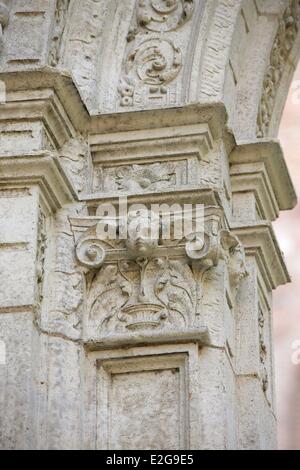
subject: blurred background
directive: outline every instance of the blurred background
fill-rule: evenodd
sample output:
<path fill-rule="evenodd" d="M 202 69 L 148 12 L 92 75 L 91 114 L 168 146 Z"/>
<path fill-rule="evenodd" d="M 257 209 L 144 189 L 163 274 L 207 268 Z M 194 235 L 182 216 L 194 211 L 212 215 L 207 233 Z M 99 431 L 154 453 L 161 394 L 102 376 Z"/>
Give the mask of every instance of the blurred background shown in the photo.
<path fill-rule="evenodd" d="M 292 284 L 279 288 L 274 295 L 274 322 L 275 344 L 275 365 L 277 397 L 278 432 L 278 445 L 281 450 L 287 449 L 300 450 L 300 308 L 299 304 L 300 290 L 300 204 L 292 211 L 282 212 L 279 220 L 275 224 L 275 229 L 292 278 Z M 279 136 L 298 197 L 300 202 L 300 64 L 299 64 L 292 83 L 282 120 Z"/>

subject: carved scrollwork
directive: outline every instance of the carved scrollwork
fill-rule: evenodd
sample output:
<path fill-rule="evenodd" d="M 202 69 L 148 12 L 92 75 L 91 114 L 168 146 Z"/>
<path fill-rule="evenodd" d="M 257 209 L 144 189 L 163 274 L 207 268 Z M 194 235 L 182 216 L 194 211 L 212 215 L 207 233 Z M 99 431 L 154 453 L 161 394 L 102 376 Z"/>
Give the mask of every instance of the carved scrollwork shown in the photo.
<path fill-rule="evenodd" d="M 182 26 L 191 18 L 194 7 L 194 0 L 139 0 L 137 8 L 137 20 L 139 27 L 155 32 L 165 32 L 174 30 Z"/>
<path fill-rule="evenodd" d="M 81 265 L 89 269 L 96 269 L 100 268 L 103 264 L 105 259 L 106 253 L 105 255 L 105 250 L 101 241 L 97 239 L 86 239 L 79 243 L 76 248 L 76 252 L 77 258 Z"/>
<path fill-rule="evenodd" d="M 221 259 L 225 260 L 233 288 L 236 289 L 240 280 L 245 273 L 243 251 L 238 239 L 225 230 L 220 230 L 217 225 L 209 225 L 204 232 L 195 232 L 183 238 L 173 239 L 175 219 L 169 221 L 170 227 L 160 216 L 145 208 L 128 213 L 124 221 L 121 217 L 116 223 L 117 233 L 123 232 L 125 221 L 127 225 L 127 237 L 117 240 L 102 239 L 98 227 L 89 225 L 89 233 L 79 239 L 76 250 L 78 262 L 89 270 L 85 272 L 87 283 L 87 314 L 90 327 L 99 334 L 109 335 L 117 332 L 125 334 L 130 331 L 160 329 L 194 328 L 198 321 L 202 311 L 203 277 L 206 272 L 217 265 Z M 165 240 L 162 236 L 164 229 L 168 229 L 171 239 Z"/>
<path fill-rule="evenodd" d="M 97 324 L 99 329 L 104 332 L 148 329 L 180 326 L 187 326 L 192 323 L 196 300 L 195 291 L 195 283 L 191 270 L 188 265 L 166 259 L 140 259 L 128 261 L 124 261 L 103 267 L 93 279 L 88 290 L 88 305 L 90 318 Z"/>
<path fill-rule="evenodd" d="M 131 166 L 122 167 L 115 170 L 115 179 L 118 190 L 137 190 L 135 189 L 143 190 L 155 187 L 158 185 L 174 185 L 176 180 L 176 170 L 174 162 L 168 162 L 166 163 L 155 163 L 148 165 L 137 165 L 135 164 Z"/>
<path fill-rule="evenodd" d="M 142 85 L 147 86 L 150 95 L 159 94 L 163 95 L 168 93 L 167 85 L 177 77 L 182 67 L 182 58 L 180 49 L 167 39 L 153 38 L 145 41 L 135 48 L 128 54 L 125 65 L 126 76 L 121 79 L 119 86 L 119 92 L 121 96 L 121 100 L 120 104 L 123 106 L 132 106 L 134 103 L 134 96 L 136 85 Z"/>

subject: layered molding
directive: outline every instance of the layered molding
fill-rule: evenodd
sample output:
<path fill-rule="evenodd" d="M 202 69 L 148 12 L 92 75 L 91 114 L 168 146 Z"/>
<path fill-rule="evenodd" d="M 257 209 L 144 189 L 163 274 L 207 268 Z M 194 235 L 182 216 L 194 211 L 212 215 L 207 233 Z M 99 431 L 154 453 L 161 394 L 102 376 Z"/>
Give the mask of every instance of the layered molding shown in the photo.
<path fill-rule="evenodd" d="M 50 131 L 54 144 L 61 148 L 66 141 L 80 132 L 84 133 L 87 126 L 90 120 L 90 117 L 71 76 L 67 73 L 62 71 L 59 72 L 50 67 L 45 67 L 35 71 L 4 72 L 0 74 L 0 79 L 5 83 L 6 89 L 6 103 L 0 104 L 1 116 L 1 120 L 42 120 Z"/>
<path fill-rule="evenodd" d="M 279 141 L 265 139 L 259 142 L 239 142 L 237 146 L 230 155 L 231 175 L 232 189 L 233 193 L 250 192 L 254 193 L 258 205 L 264 218 L 270 220 L 275 220 L 279 214 L 279 210 L 288 210 L 294 208 L 297 202 L 297 198 Z"/>
<path fill-rule="evenodd" d="M 209 165 L 210 159 L 210 153 L 213 149 L 213 140 L 208 125 L 201 124 L 188 126 L 172 127 L 141 131 L 90 136 L 90 144 L 93 162 L 93 191 L 101 193 L 114 192 L 131 193 L 150 192 L 167 189 L 173 189 L 201 184 L 201 177 L 204 172 L 206 178 L 211 170 Z"/>
<path fill-rule="evenodd" d="M 35 185 L 39 186 L 46 202 L 53 212 L 71 202 L 75 202 L 77 198 L 76 193 L 65 173 L 56 155 L 50 152 L 38 152 L 33 154 L 20 155 L 0 156 L 0 167 L 1 187 L 7 186 L 22 187 L 25 185 Z"/>
<path fill-rule="evenodd" d="M 274 289 L 291 281 L 290 277 L 287 270 L 283 255 L 280 249 L 271 223 L 265 222 L 261 222 L 253 225 L 239 227 L 234 224 L 232 227 L 232 233 L 239 238 L 245 250 L 247 256 L 254 256 L 263 279 L 268 291 Z"/>

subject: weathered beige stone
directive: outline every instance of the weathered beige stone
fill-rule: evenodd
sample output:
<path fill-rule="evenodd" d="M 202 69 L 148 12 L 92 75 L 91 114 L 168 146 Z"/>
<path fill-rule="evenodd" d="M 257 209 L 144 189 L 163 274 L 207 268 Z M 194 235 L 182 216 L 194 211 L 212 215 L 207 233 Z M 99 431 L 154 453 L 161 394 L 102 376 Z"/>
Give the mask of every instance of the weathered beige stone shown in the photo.
<path fill-rule="evenodd" d="M 296 203 L 295 192 L 276 135 L 293 68 L 299 58 L 300 14 L 299 1 L 222 0 L 138 1 L 74 0 L 40 1 L 8 0 L 0 2 L 0 340 L 6 344 L 7 362 L 0 366 L 0 448 L 12 449 L 268 449 L 276 447 L 276 426 L 272 340 L 272 290 L 290 279 L 271 225 L 281 210 L 291 209 Z M 170 204 L 202 204 L 204 208 L 204 235 L 192 232 L 176 240 L 176 219 L 160 224 L 172 234 L 167 241 L 161 234 L 151 241 L 141 231 L 153 204 Z M 99 228 L 102 220 L 98 205 L 108 203 L 117 210 L 120 196 L 126 196 L 128 204 L 144 204 L 146 208 L 137 239 L 107 240 Z M 121 216 L 108 228 L 122 230 Z M 194 223 L 200 219 L 194 207 L 191 213 Z"/>

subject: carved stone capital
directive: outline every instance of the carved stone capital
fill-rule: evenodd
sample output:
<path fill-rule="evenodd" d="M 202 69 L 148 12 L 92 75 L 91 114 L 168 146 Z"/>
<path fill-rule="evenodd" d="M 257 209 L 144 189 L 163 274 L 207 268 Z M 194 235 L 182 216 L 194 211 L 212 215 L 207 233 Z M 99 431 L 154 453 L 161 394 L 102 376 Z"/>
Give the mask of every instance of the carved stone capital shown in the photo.
<path fill-rule="evenodd" d="M 152 238 L 148 236 L 146 231 L 149 215 L 147 211 L 138 219 L 137 215 L 129 214 L 128 223 L 133 224 L 128 231 L 128 237 L 123 239 L 118 238 L 122 229 L 122 219 L 107 221 L 108 233 L 118 235 L 116 239 L 103 237 L 103 221 L 96 217 L 72 219 L 71 223 L 75 237 L 76 255 L 78 263 L 84 270 L 86 281 L 86 299 L 85 340 L 94 342 L 110 340 L 116 335 L 123 338 L 125 342 L 145 334 L 157 335 L 161 337 L 175 331 L 182 332 L 202 328 L 201 319 L 203 288 L 203 275 L 209 270 L 217 266 L 221 259 L 225 260 L 234 292 L 245 272 L 243 262 L 243 251 L 238 239 L 222 228 L 222 219 L 216 207 L 211 214 L 205 214 L 204 231 L 192 233 L 178 240 L 174 239 L 174 219 L 170 226 L 171 239 L 164 239 L 161 235 L 162 224 L 160 219 L 158 230 L 159 236 Z"/>

